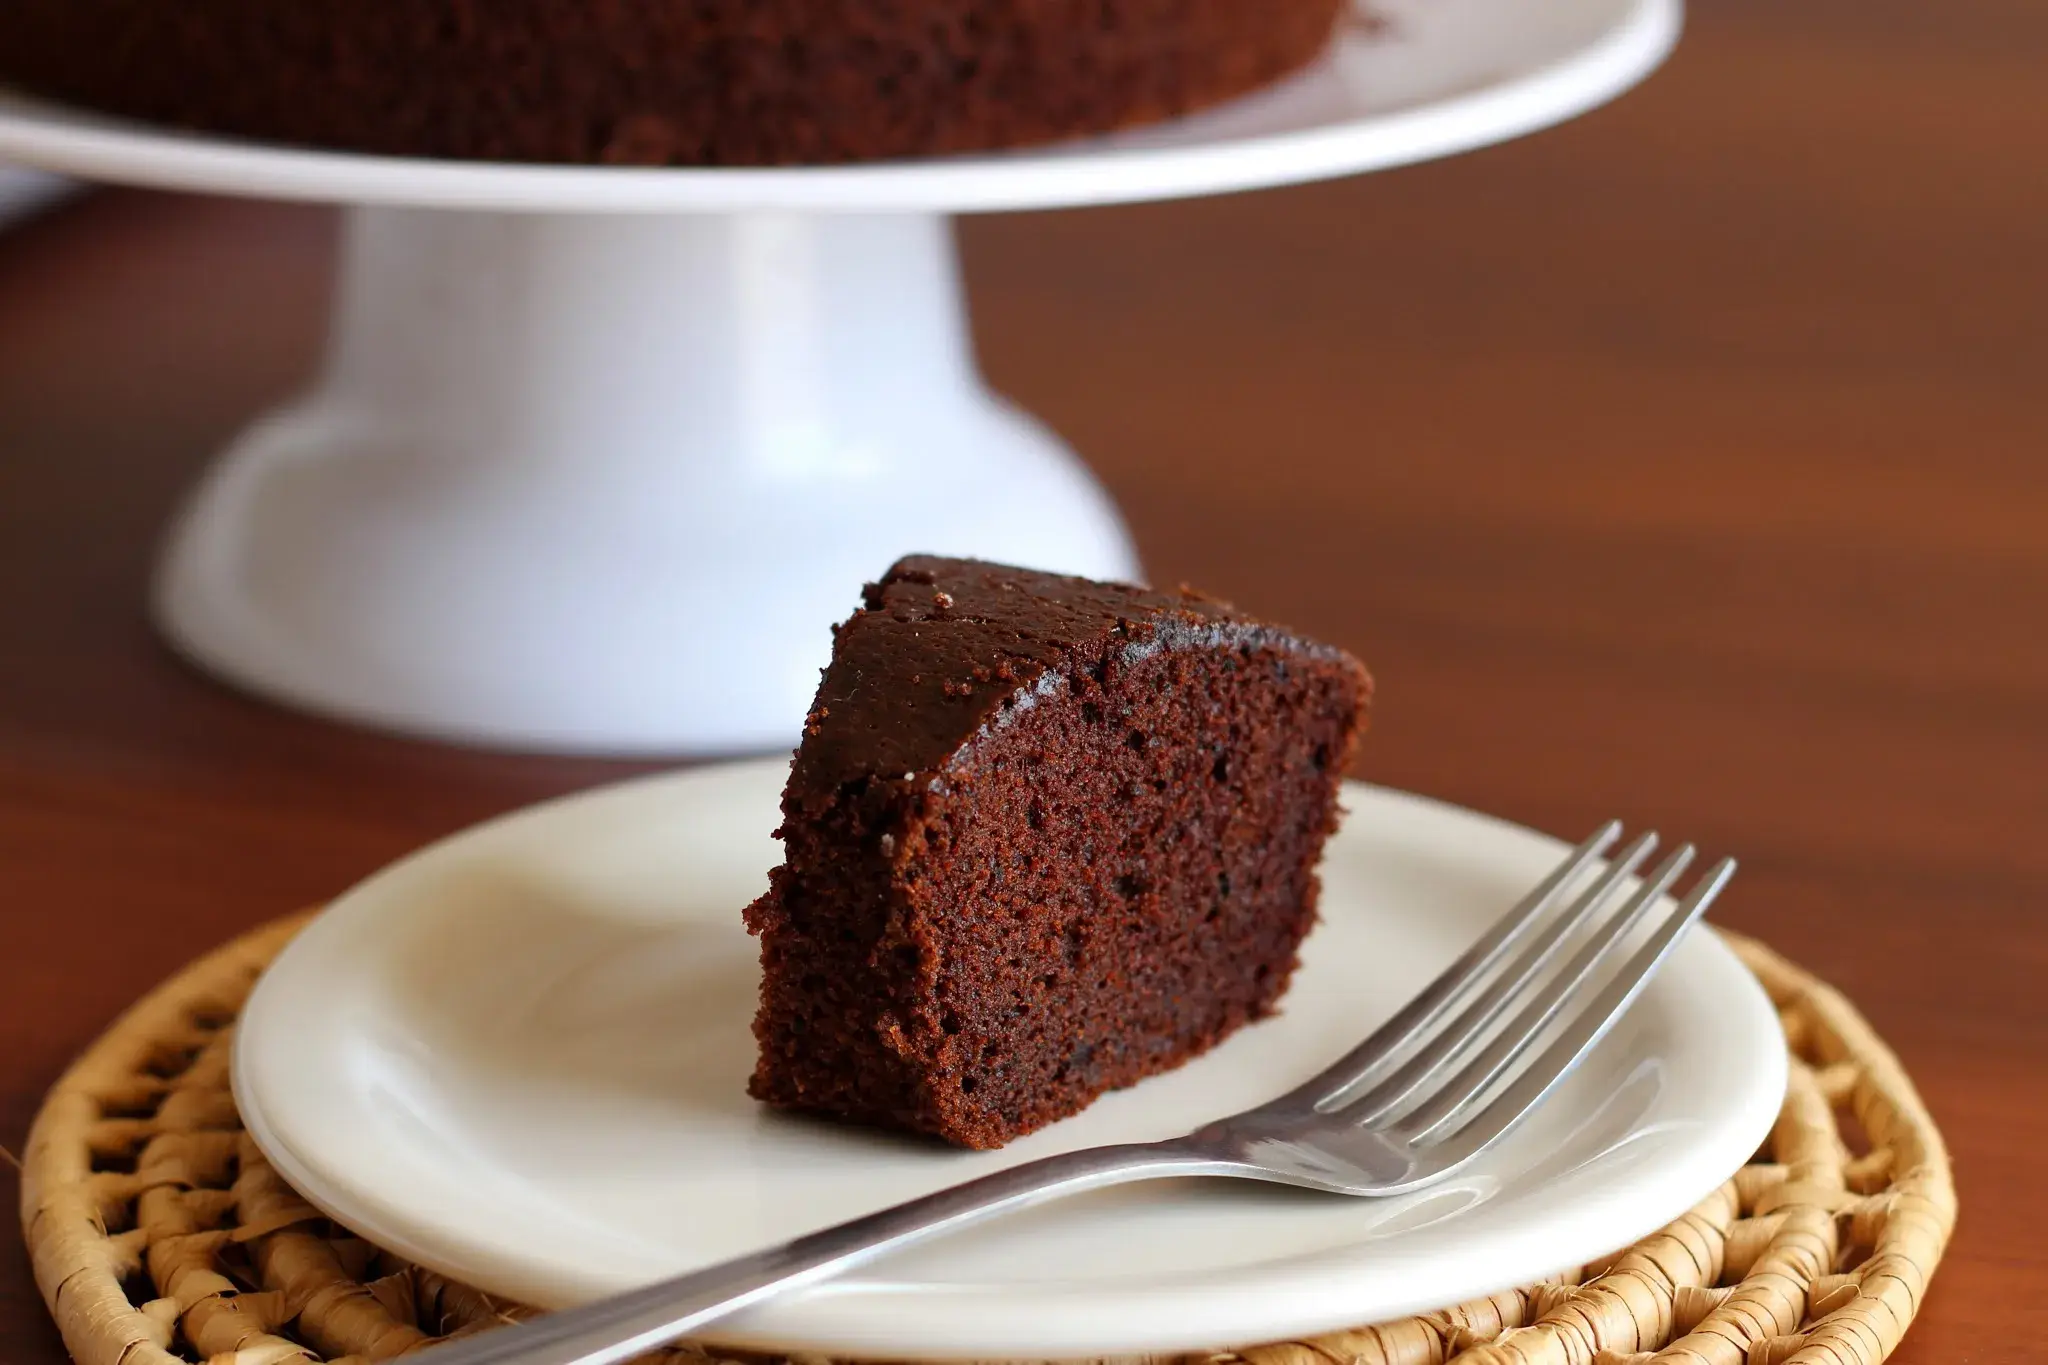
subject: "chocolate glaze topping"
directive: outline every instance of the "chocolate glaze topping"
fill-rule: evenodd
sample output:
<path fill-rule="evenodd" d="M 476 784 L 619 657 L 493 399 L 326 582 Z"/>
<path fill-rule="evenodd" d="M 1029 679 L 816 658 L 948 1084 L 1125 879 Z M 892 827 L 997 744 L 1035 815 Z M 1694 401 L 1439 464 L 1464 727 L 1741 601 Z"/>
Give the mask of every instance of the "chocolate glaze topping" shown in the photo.
<path fill-rule="evenodd" d="M 1013 568 L 984 562 L 915 556 L 899 561 L 879 583 L 866 586 L 863 608 L 836 629 L 836 649 L 807 722 L 790 789 L 807 803 L 834 798 L 847 784 L 912 774 L 928 779 L 961 760 L 970 741 L 1062 681 L 1053 671 L 1078 649 L 1109 642 L 1133 662 L 1155 648 L 1252 644 L 1330 660 L 1341 652 L 1242 617 L 1228 604 L 1188 589 L 1168 592 Z"/>

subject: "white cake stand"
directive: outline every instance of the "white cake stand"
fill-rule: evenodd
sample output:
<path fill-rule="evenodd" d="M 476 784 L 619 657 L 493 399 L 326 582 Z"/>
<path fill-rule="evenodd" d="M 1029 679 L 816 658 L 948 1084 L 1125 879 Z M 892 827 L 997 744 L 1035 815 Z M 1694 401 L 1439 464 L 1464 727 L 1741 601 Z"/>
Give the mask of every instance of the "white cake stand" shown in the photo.
<path fill-rule="evenodd" d="M 1677 38 L 1682 0 L 1372 0 L 1385 25 L 1355 25 L 1315 70 L 1237 105 L 1161 128 L 1041 152 L 827 168 L 659 170 L 456 163 L 322 153 L 180 135 L 0 94 L 0 158 L 112 182 L 352 205 L 327 364 L 305 395 L 255 424 L 209 473 L 172 531 L 156 585 L 158 621 L 184 653 L 251 689 L 319 711 L 425 735 L 527 748 L 626 753 L 697 753 L 765 747 L 792 741 L 854 587 L 908 550 L 971 554 L 1097 576 L 1135 576 L 1132 547 L 1108 499 L 1058 439 L 984 388 L 972 358 L 946 215 L 1236 191 L 1387 167 L 1474 148 L 1563 120 L 1617 95 L 1654 68 Z"/>

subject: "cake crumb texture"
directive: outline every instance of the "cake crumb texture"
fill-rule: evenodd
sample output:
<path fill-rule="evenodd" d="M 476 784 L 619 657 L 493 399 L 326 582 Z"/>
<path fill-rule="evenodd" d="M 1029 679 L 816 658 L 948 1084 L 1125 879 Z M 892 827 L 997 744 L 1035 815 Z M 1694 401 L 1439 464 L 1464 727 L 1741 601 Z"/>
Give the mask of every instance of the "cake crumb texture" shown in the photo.
<path fill-rule="evenodd" d="M 40 94 L 135 118 L 252 139 L 402 156 L 619 165 L 788 165 L 926 156 L 1038 144 L 1176 117 L 1252 90 L 1310 62 L 1332 37 L 1344 0 L 8 0 L 0 6 L 0 79 Z"/>
<path fill-rule="evenodd" d="M 747 918 L 763 944 L 755 1097 L 776 1106 L 930 1134 L 965 1147 L 990 1148 L 1080 1110 L 1101 1094 L 1180 1064 L 1276 1008 L 1317 910 L 1316 862 L 1336 822 L 1338 789 L 1363 727 L 1372 681 L 1355 659 L 1191 593 L 1162 593 L 956 560 L 916 557 L 897 564 L 842 627 L 784 797 L 784 862 Z"/>

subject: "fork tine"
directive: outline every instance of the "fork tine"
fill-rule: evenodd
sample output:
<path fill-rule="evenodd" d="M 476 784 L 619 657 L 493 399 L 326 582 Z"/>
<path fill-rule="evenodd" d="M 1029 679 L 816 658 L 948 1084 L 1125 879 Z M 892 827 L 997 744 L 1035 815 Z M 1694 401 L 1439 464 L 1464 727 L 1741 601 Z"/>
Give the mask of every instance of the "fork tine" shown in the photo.
<path fill-rule="evenodd" d="M 1612 819 L 1598 829 L 1456 961 L 1363 1042 L 1278 1102 L 1282 1104 L 1315 1104 L 1362 1082 L 1416 1039 L 1430 1030 L 1464 999 L 1549 912 L 1559 895 L 1621 836 L 1622 822 Z"/>
<path fill-rule="evenodd" d="M 1690 927 L 1704 915 L 1738 869 L 1734 859 L 1724 858 L 1707 872 L 1621 970 L 1579 1012 L 1568 1027 L 1522 1074 L 1467 1122 L 1440 1138 L 1438 1146 L 1447 1146 L 1440 1169 L 1444 1174 L 1485 1151 L 1517 1127 L 1580 1063 L 1628 1010 Z"/>
<path fill-rule="evenodd" d="M 1657 845 L 1658 835 L 1646 832 L 1613 860 L 1599 881 L 1545 928 L 1535 941 L 1504 968 L 1468 1006 L 1396 1069 L 1363 1095 L 1338 1093 L 1316 1107 L 1322 1112 L 1343 1111 L 1350 1122 L 1365 1125 L 1400 1107 L 1484 1041 L 1503 1014 L 1529 995 L 1530 986 L 1593 917 L 1604 911 Z"/>
<path fill-rule="evenodd" d="M 1581 997 L 1591 976 L 1661 902 L 1664 894 L 1696 856 L 1692 845 L 1684 845 L 1663 861 L 1622 909 L 1588 939 L 1568 964 L 1524 1005 L 1514 1018 L 1471 1060 L 1421 1104 L 1401 1118 L 1400 1125 L 1414 1141 L 1424 1141 L 1455 1118 L 1506 1073 L 1522 1057 L 1546 1028 Z"/>

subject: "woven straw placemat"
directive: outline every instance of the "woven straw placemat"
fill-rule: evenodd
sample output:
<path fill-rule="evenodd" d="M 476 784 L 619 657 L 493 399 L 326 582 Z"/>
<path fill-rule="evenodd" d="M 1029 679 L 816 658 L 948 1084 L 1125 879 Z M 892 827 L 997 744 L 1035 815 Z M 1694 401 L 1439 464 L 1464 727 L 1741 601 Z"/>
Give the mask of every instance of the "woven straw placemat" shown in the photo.
<path fill-rule="evenodd" d="M 487 1330 L 525 1311 L 391 1256 L 320 1215 L 280 1179 L 242 1129 L 227 1083 L 231 1026 L 257 974 L 298 927 L 287 921 L 211 953 L 143 999 L 99 1039 L 52 1091 L 31 1132 L 23 1176 L 23 1224 L 41 1289 L 79 1365 L 255 1364 L 389 1360 L 443 1337 Z M 1874 1365 L 1895 1347 L 1916 1312 L 1952 1228 L 1957 1207 L 1944 1143 L 1898 1062 L 1841 995 L 1755 943 L 1730 938 L 1777 1002 L 1794 1062 L 1782 1115 L 1762 1153 L 1690 1213 L 1624 1252 L 1575 1274 L 1422 1317 L 1303 1341 L 1172 1358 L 1187 1365 L 1643 1365 Z M 660 1359 L 701 1365 L 720 1356 L 682 1347 Z"/>

